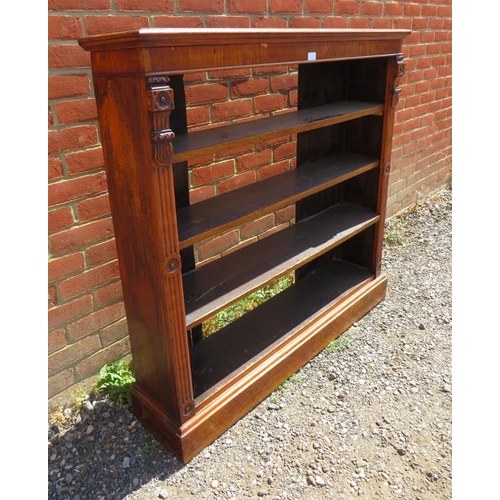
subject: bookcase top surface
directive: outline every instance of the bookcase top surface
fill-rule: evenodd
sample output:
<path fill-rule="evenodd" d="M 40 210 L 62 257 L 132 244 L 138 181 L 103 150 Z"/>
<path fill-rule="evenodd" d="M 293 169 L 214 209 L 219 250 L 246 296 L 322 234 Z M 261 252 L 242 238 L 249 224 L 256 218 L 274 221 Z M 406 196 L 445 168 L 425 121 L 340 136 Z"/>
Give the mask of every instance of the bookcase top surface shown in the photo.
<path fill-rule="evenodd" d="M 250 43 L 270 44 L 275 43 L 288 43 L 295 44 L 305 42 L 329 42 L 381 40 L 402 40 L 410 34 L 411 30 L 379 29 L 300 29 L 282 28 L 270 29 L 248 28 L 144 28 L 135 30 L 94 35 L 81 38 L 78 43 L 87 51 L 129 48 L 186 46 L 223 45 L 244 45 Z"/>

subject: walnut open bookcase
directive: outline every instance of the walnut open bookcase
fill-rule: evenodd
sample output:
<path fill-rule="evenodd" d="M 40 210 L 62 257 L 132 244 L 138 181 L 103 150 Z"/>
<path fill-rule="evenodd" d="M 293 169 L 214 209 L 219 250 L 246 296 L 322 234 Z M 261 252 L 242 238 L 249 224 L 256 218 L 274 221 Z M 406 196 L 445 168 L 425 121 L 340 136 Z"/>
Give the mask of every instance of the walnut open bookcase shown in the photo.
<path fill-rule="evenodd" d="M 136 382 L 132 391 L 133 409 L 139 421 L 185 464 L 386 296 L 386 277 L 380 272 L 394 116 L 403 68 L 402 43 L 408 30 L 252 29 L 141 29 L 132 31 L 89 36 L 78 41 L 91 55 L 93 80 Z M 297 106 L 285 113 L 188 132 L 184 78 L 191 72 L 288 65 L 297 69 Z M 217 196 L 190 205 L 188 181 L 189 160 L 289 135 L 296 136 L 296 168 Z M 295 206 L 294 224 L 201 266 L 196 261 L 193 245 L 288 206 Z M 200 335 L 200 325 L 209 317 L 290 272 L 296 278 L 291 286 L 211 336 Z"/>

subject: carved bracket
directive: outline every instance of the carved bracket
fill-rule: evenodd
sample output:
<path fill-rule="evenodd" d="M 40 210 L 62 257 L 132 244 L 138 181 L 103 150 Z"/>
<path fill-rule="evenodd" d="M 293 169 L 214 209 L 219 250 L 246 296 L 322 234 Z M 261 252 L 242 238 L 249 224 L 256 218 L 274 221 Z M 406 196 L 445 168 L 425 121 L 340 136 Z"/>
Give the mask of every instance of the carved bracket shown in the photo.
<path fill-rule="evenodd" d="M 399 100 L 399 95 L 401 91 L 401 87 L 398 86 L 400 78 L 405 74 L 405 67 L 404 60 L 403 56 L 400 54 L 396 56 L 396 63 L 397 67 L 396 74 L 394 80 L 394 84 L 391 102 L 391 107 L 396 107 Z"/>
<path fill-rule="evenodd" d="M 153 157 L 156 163 L 161 166 L 170 166 L 173 153 L 172 141 L 175 136 L 174 132 L 170 128 L 170 114 L 174 107 L 174 97 L 173 90 L 168 86 L 169 78 L 165 76 L 156 76 L 154 77 L 148 77 L 146 82 L 148 92 L 147 96 L 148 100 L 148 108 L 150 116 L 152 132 L 151 133 Z"/>

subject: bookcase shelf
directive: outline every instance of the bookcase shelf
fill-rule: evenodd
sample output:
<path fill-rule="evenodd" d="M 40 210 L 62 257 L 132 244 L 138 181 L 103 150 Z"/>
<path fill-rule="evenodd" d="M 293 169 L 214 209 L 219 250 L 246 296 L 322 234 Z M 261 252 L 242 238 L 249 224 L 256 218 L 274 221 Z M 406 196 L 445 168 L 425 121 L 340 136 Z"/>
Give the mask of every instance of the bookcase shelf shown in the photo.
<path fill-rule="evenodd" d="M 280 384 L 384 298 L 387 284 L 380 267 L 389 175 L 394 111 L 399 95 L 398 81 L 404 72 L 402 42 L 409 30 L 227 29 L 144 29 L 81 38 L 80 45 L 91 53 L 93 79 L 136 382 L 132 390 L 133 409 L 138 419 L 185 464 L 273 391 Z M 275 65 L 294 65 L 297 70 L 297 108 L 269 116 L 188 132 L 183 74 L 224 69 L 264 67 Z M 294 169 L 191 205 L 189 199 L 188 162 L 203 156 L 288 136 L 296 146 Z M 296 216 L 287 228 L 278 227 L 269 236 L 255 238 L 222 257 L 197 263 L 194 245 L 291 206 Z M 294 277 L 292 285 L 213 334 L 201 335 L 201 325 L 222 310 L 292 272 Z"/>

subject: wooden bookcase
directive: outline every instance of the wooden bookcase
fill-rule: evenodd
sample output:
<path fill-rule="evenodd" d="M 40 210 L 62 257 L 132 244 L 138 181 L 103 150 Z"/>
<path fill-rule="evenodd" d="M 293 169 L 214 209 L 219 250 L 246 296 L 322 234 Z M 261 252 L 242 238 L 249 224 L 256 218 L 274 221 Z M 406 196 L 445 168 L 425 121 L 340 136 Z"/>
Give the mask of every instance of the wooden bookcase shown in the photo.
<path fill-rule="evenodd" d="M 91 52 L 93 78 L 132 353 L 137 382 L 133 390 L 133 408 L 139 420 L 183 462 L 187 462 L 386 296 L 386 279 L 380 269 L 395 105 L 398 99 L 398 81 L 404 72 L 401 46 L 407 30 L 195 29 L 143 29 L 134 31 L 93 36 L 80 39 L 80 45 Z M 294 111 L 247 122 L 188 133 L 183 77 L 186 73 L 243 67 L 279 65 L 298 65 L 298 107 Z M 296 169 L 192 205 L 189 201 L 187 162 L 200 156 L 297 133 Z M 196 266 L 193 245 L 212 236 L 295 203 L 296 224 L 202 266 Z M 294 285 L 206 339 L 199 334 L 201 323 L 217 312 L 289 272 L 295 272 Z"/>

